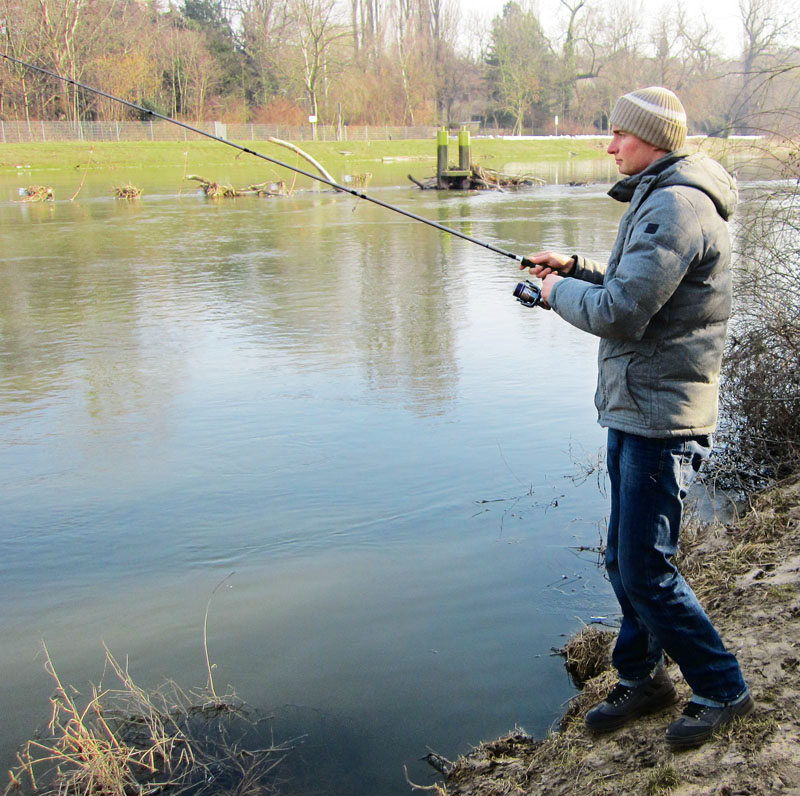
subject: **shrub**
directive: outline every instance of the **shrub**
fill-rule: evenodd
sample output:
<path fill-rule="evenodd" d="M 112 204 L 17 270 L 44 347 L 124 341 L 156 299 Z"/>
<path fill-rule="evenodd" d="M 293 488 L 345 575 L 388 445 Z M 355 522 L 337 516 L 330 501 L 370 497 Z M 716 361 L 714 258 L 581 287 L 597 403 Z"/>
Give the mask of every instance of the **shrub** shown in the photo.
<path fill-rule="evenodd" d="M 762 488 L 800 470 L 800 187 L 800 150 L 795 148 L 783 164 L 780 179 L 748 192 L 735 226 L 734 283 L 734 309 L 723 367 L 720 396 L 719 446 L 712 461 L 712 474 L 722 487 L 747 492 Z"/>

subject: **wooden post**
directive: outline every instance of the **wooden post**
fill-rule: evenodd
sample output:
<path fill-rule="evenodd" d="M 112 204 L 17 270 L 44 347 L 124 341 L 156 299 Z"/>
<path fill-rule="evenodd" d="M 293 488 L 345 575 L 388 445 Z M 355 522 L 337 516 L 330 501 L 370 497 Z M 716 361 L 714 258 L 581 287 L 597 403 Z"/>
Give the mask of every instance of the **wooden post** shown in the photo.
<path fill-rule="evenodd" d="M 470 134 L 469 130 L 465 128 L 459 132 L 459 169 L 463 171 L 469 171 L 471 168 L 471 157 Z"/>
<path fill-rule="evenodd" d="M 446 128 L 442 128 L 437 133 L 437 183 L 439 188 L 446 188 L 447 184 L 445 175 L 448 165 L 448 132 Z"/>

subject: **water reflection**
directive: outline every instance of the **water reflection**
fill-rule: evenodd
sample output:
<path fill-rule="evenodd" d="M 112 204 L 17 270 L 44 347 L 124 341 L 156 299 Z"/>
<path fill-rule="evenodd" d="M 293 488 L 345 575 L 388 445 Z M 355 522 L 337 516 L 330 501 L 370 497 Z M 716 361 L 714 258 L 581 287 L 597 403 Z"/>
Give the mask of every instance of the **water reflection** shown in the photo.
<path fill-rule="evenodd" d="M 68 681 L 83 685 L 95 671 L 105 641 L 119 657 L 130 655 L 145 684 L 169 676 L 204 682 L 199 626 L 211 591 L 233 569 L 235 588 L 214 600 L 211 626 L 215 661 L 245 699 L 264 709 L 291 703 L 299 716 L 322 710 L 321 733 L 357 733 L 365 754 L 346 771 L 331 771 L 331 794 L 382 796 L 407 792 L 401 765 L 419 760 L 429 743 L 449 756 L 518 722 L 543 733 L 572 689 L 558 662 L 547 654 L 566 631 L 610 600 L 600 574 L 568 548 L 593 543 L 606 505 L 591 484 L 573 488 L 570 448 L 600 445 L 592 405 L 595 347 L 549 314 L 521 309 L 511 299 L 517 263 L 366 203 L 325 192 L 215 204 L 193 195 L 156 195 L 128 205 L 87 190 L 80 201 L 43 207 L 0 206 L 0 481 L 4 502 L 0 563 L 2 667 L 10 691 L 0 743 L 5 760 L 39 722 L 49 685 L 33 658 L 43 637 Z M 512 251 L 611 244 L 618 211 L 593 188 L 545 188 L 518 195 L 447 196 L 386 189 L 387 200 Z M 549 587 L 567 571 L 575 585 L 563 593 Z M 338 750 L 341 738 L 327 738 L 319 746 Z"/>

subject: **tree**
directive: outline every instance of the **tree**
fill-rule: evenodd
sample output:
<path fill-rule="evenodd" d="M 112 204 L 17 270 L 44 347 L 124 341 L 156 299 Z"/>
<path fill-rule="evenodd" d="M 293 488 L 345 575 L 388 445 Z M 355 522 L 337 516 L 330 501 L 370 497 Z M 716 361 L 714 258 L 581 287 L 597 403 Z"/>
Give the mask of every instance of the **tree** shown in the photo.
<path fill-rule="evenodd" d="M 326 91 L 328 82 L 341 70 L 344 59 L 337 47 L 350 33 L 338 18 L 336 0 L 292 0 L 290 7 L 290 24 L 288 30 L 289 57 L 282 61 L 280 67 L 293 83 L 301 87 L 306 99 L 310 116 L 320 117 L 320 94 Z"/>
<path fill-rule="evenodd" d="M 776 0 L 739 0 L 739 9 L 742 23 L 743 47 L 741 63 L 742 85 L 739 99 L 732 108 L 732 117 L 737 131 L 742 133 L 757 132 L 757 127 L 754 122 L 759 113 L 763 108 L 763 102 L 766 94 L 762 71 L 778 53 L 787 36 L 795 26 L 791 10 Z"/>
<path fill-rule="evenodd" d="M 578 15 L 586 4 L 586 0 L 559 0 L 569 13 L 562 51 L 562 58 L 559 82 L 561 115 L 568 120 L 572 117 L 572 107 L 575 95 L 577 81 L 595 76 L 590 68 L 588 72 L 579 70 L 577 64 L 577 55 L 576 51 L 577 39 L 576 23 Z"/>
<path fill-rule="evenodd" d="M 254 73 L 249 98 L 256 105 L 267 105 L 273 97 L 280 93 L 280 66 L 279 61 L 282 43 L 287 40 L 289 24 L 289 14 L 286 4 L 283 0 L 242 0 L 236 9 L 241 21 L 240 32 L 241 48 Z"/>
<path fill-rule="evenodd" d="M 501 16 L 495 18 L 492 28 L 492 42 L 488 62 L 488 79 L 491 87 L 492 97 L 497 106 L 497 116 L 510 119 L 513 125 L 513 134 L 520 134 L 526 121 L 532 123 L 534 112 L 548 108 L 549 73 L 551 62 L 549 45 L 538 19 L 533 11 L 512 0 L 504 8 Z"/>

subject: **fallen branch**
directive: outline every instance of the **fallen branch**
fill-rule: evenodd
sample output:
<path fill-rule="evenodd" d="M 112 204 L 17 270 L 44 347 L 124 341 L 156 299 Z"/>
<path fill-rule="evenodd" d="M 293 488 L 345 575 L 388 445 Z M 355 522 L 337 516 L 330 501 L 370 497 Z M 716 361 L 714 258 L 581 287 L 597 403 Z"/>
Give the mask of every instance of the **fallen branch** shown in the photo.
<path fill-rule="evenodd" d="M 326 171 L 322 165 L 306 152 L 297 146 L 284 140 L 272 137 L 267 137 L 268 141 L 277 145 L 285 147 L 293 151 L 302 157 L 314 166 L 327 181 L 334 183 L 335 181 L 332 176 Z"/>

